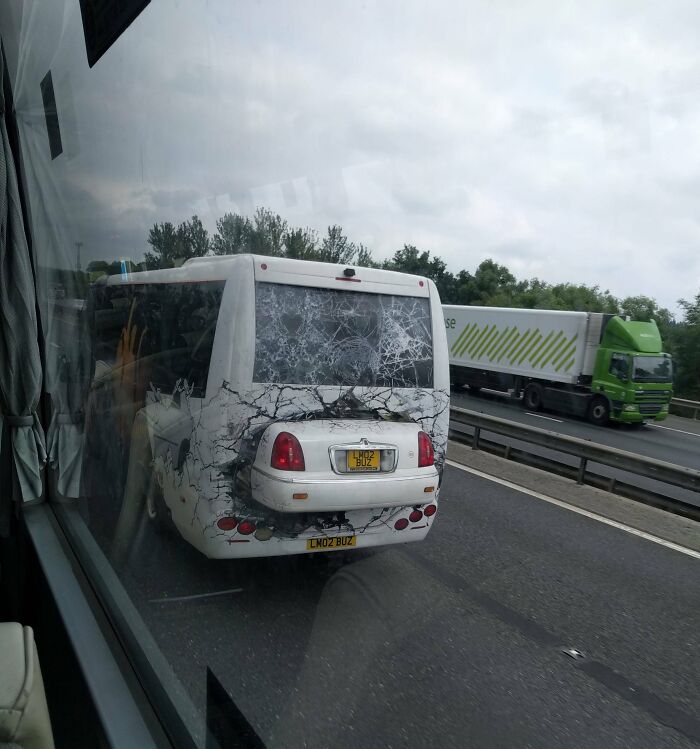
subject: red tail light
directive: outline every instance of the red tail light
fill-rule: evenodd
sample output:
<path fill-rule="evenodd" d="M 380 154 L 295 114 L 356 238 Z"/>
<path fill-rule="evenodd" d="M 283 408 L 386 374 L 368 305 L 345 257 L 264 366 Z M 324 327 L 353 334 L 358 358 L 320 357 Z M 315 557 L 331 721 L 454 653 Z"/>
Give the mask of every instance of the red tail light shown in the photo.
<path fill-rule="evenodd" d="M 243 520 L 245 521 L 240 522 L 238 526 L 238 532 L 243 535 L 249 535 L 255 531 L 256 527 L 254 523 L 247 520 Z"/>
<path fill-rule="evenodd" d="M 434 515 L 437 511 L 437 506 L 435 505 L 429 505 L 425 507 L 423 511 L 426 517 L 430 517 Z"/>
<path fill-rule="evenodd" d="M 238 522 L 236 518 L 232 516 L 221 517 L 217 522 L 217 525 L 221 530 L 228 531 L 235 529 Z"/>
<path fill-rule="evenodd" d="M 276 438 L 272 448 L 271 467 L 281 470 L 296 471 L 304 471 L 305 467 L 304 454 L 298 439 L 292 434 L 285 432 L 281 432 Z"/>
<path fill-rule="evenodd" d="M 407 519 L 405 518 L 401 518 L 396 521 L 394 526 L 396 530 L 400 530 L 399 531 L 403 530 L 407 527 L 409 523 Z"/>
<path fill-rule="evenodd" d="M 423 513 L 419 510 L 414 510 L 410 513 L 409 518 L 410 522 L 415 523 L 420 521 L 423 517 Z"/>
<path fill-rule="evenodd" d="M 431 440 L 427 433 L 420 431 L 418 434 L 418 467 L 434 466 L 434 451 Z"/>

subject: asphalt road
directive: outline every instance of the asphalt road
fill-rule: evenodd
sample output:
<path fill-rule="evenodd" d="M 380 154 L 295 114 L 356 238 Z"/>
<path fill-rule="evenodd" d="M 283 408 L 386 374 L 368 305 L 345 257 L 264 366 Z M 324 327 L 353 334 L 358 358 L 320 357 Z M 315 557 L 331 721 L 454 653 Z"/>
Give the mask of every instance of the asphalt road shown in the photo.
<path fill-rule="evenodd" d="M 611 424 L 605 427 L 595 426 L 582 419 L 547 411 L 535 414 L 525 410 L 519 402 L 509 400 L 486 391 L 473 395 L 464 390 L 453 389 L 451 396 L 451 405 L 482 412 L 521 423 L 600 443 L 695 469 L 700 469 L 700 421 L 671 415 L 665 420 L 636 428 L 620 424 Z"/>
<path fill-rule="evenodd" d="M 261 737 L 271 746 L 396 747 L 692 747 L 700 744 L 700 560 L 454 468 L 447 468 L 440 511 L 427 541 L 368 552 L 225 562 L 208 561 L 177 537 L 155 537 L 148 528 L 135 542 L 125 584 L 163 651 L 198 707 L 204 709 L 205 666 L 210 666 Z M 583 652 L 581 660 L 563 652 L 568 648 Z"/>
<path fill-rule="evenodd" d="M 450 404 L 507 419 L 511 421 L 589 440 L 695 469 L 700 469 L 700 422 L 671 416 L 661 424 L 653 424 L 635 428 L 626 425 L 612 424 L 605 427 L 594 426 L 583 420 L 564 416 L 550 412 L 534 413 L 525 411 L 518 402 L 511 402 L 488 392 L 477 395 L 470 395 L 461 391 L 453 391 Z M 700 494 L 610 467 L 590 462 L 587 467 L 590 472 L 610 478 L 696 506 L 700 506 Z M 482 436 L 501 444 L 506 444 L 575 467 L 579 465 L 578 458 L 525 442 L 504 437 L 482 430 Z M 471 434 L 472 430 L 468 427 L 460 427 L 461 431 Z"/>

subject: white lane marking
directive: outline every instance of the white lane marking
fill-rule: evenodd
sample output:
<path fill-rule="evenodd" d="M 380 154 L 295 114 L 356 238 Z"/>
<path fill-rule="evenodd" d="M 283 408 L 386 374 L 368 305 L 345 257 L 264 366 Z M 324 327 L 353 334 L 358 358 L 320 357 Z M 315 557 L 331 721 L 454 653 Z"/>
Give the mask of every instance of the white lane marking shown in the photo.
<path fill-rule="evenodd" d="M 589 518 L 665 547 L 695 558 L 700 560 L 700 552 L 674 543 L 587 510 L 575 506 L 558 499 L 548 496 L 478 470 L 450 460 L 445 460 L 448 465 L 515 490 Z"/>
<path fill-rule="evenodd" d="M 700 438 L 700 434 L 698 433 L 687 431 L 669 427 L 656 424 L 651 424 L 647 425 L 655 429 L 662 429 L 692 436 Z"/>
<path fill-rule="evenodd" d="M 528 415 L 547 420 L 552 421 L 559 423 L 564 423 L 564 421 L 563 420 L 550 417 L 530 412 L 525 412 L 527 416 Z"/>
<path fill-rule="evenodd" d="M 244 588 L 233 588 L 235 589 L 230 589 L 206 593 L 196 594 L 188 596 L 158 598 L 149 600 L 149 603 L 163 603 L 180 602 L 200 599 L 243 592 Z"/>

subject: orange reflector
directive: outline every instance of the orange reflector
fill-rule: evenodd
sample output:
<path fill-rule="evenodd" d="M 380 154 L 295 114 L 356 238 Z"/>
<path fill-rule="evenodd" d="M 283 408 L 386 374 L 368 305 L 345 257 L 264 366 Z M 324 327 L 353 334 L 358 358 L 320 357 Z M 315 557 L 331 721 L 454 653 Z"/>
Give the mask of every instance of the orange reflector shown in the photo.
<path fill-rule="evenodd" d="M 424 493 L 430 493 L 434 492 L 435 488 L 434 486 L 424 487 Z"/>
<path fill-rule="evenodd" d="M 308 493 L 294 493 L 293 495 L 293 499 L 298 500 L 306 500 L 308 497 Z"/>

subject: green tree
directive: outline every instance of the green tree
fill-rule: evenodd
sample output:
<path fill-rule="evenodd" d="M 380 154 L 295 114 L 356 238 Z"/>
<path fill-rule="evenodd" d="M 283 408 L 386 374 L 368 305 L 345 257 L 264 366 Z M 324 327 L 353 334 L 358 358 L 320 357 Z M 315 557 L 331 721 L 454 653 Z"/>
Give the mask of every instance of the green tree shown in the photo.
<path fill-rule="evenodd" d="M 679 304 L 684 311 L 684 318 L 679 325 L 675 339 L 675 364 L 676 372 L 675 385 L 678 396 L 689 398 L 700 398 L 700 293 L 698 293 L 693 301 L 679 300 Z"/>
<path fill-rule="evenodd" d="M 447 269 L 444 261 L 436 255 L 431 258 L 429 251 L 420 251 L 413 245 L 405 244 L 401 250 L 396 251 L 392 259 L 384 262 L 383 267 L 387 269 L 428 277 L 435 283 L 443 303 L 448 303 L 454 298 L 455 278 Z"/>
<path fill-rule="evenodd" d="M 318 260 L 318 238 L 316 232 L 311 229 L 293 228 L 295 229 L 288 229 L 284 237 L 285 256 L 293 259 Z"/>
<path fill-rule="evenodd" d="M 554 309 L 577 311 L 601 312 L 613 314 L 617 314 L 619 310 L 619 301 L 607 290 L 603 291 L 597 286 L 589 286 L 582 284 L 563 283 L 551 286 Z"/>
<path fill-rule="evenodd" d="M 212 236 L 211 245 L 213 252 L 217 255 L 227 255 L 251 252 L 250 239 L 254 228 L 249 218 L 237 214 L 227 213 L 216 221 L 216 233 Z"/>
<path fill-rule="evenodd" d="M 351 263 L 357 252 L 357 247 L 347 237 L 339 225 L 334 225 L 327 228 L 327 233 L 321 243 L 318 259 L 324 262 L 344 264 Z"/>
<path fill-rule="evenodd" d="M 672 326 L 673 322 L 673 315 L 668 309 L 658 306 L 657 302 L 652 298 L 642 295 L 623 298 L 620 304 L 620 313 L 624 316 L 629 316 L 632 320 L 643 321 L 648 321 L 655 320 L 662 331 Z"/>
<path fill-rule="evenodd" d="M 481 262 L 473 275 L 465 270 L 460 271 L 454 280 L 454 303 L 466 305 L 489 306 L 515 306 L 515 295 L 517 288 L 517 281 L 511 272 L 504 266 L 490 259 Z"/>
<path fill-rule="evenodd" d="M 171 222 L 157 223 L 150 229 L 147 241 L 152 249 L 144 254 L 145 262 L 148 269 L 175 267 L 188 259 L 205 255 L 209 251 L 210 244 L 207 231 L 198 217 L 194 215 L 191 220 L 182 222 L 176 229 Z"/>
<path fill-rule="evenodd" d="M 109 266 L 108 262 L 104 260 L 94 260 L 89 262 L 86 268 L 86 272 L 91 273 L 101 273 L 106 274 Z"/>
<path fill-rule="evenodd" d="M 357 247 L 357 252 L 354 264 L 361 267 L 365 267 L 376 268 L 380 267 L 380 264 L 376 262 L 373 258 L 372 252 L 364 245 L 360 243 Z"/>
<path fill-rule="evenodd" d="M 250 240 L 250 251 L 256 254 L 271 256 L 283 256 L 285 252 L 284 239 L 288 229 L 287 221 L 280 216 L 265 208 L 258 208 L 254 214 L 252 232 Z"/>
<path fill-rule="evenodd" d="M 212 251 L 218 255 L 250 253 L 268 256 L 282 256 L 286 254 L 285 243 L 288 233 L 288 224 L 281 216 L 265 208 L 258 208 L 252 219 L 238 214 L 227 213 L 216 222 L 216 232 L 212 238 L 211 245 Z"/>

